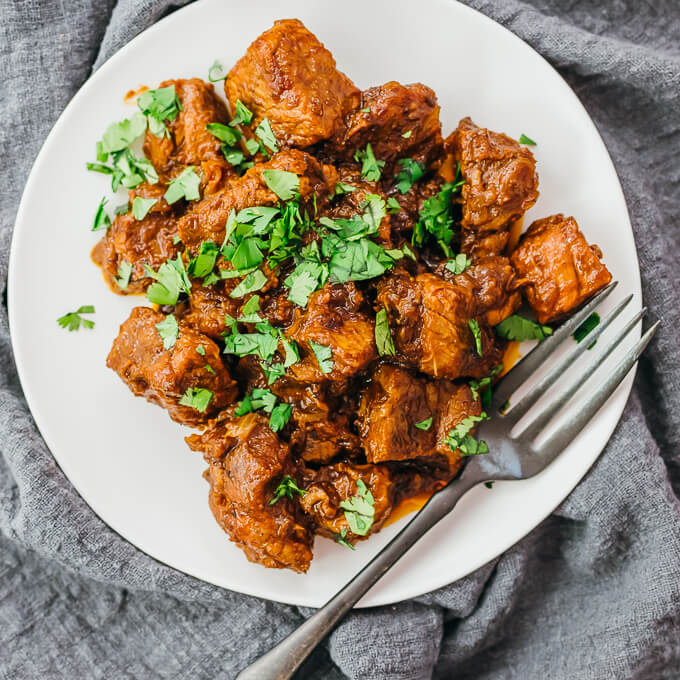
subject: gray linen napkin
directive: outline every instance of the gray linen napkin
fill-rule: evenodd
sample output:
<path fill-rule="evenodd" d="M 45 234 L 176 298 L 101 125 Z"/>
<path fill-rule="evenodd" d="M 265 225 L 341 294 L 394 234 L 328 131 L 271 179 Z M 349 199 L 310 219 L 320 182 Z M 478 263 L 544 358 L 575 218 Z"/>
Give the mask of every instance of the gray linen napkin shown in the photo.
<path fill-rule="evenodd" d="M 508 27 L 546 56 L 572 85 L 601 130 L 623 182 L 639 248 L 644 296 L 652 317 L 665 319 L 658 339 L 643 358 L 631 399 L 603 457 L 559 509 L 515 547 L 471 576 L 413 601 L 352 614 L 303 668 L 299 677 L 332 679 L 511 678 L 527 679 L 678 678 L 680 666 L 680 395 L 679 309 L 680 303 L 680 6 L 676 0 L 590 2 L 586 0 L 472 0 L 468 3 Z M 154 562 L 116 535 L 93 514 L 63 476 L 37 432 L 16 379 L 4 305 L 0 310 L 0 678 L 7 680 L 70 678 L 229 678 L 300 623 L 306 611 L 216 589 Z M 13 220 L 27 173 L 48 131 L 72 95 L 94 69 L 137 33 L 184 2 L 164 0 L 74 0 L 67 2 L 0 0 L 0 174 L 3 200 L 0 206 L 0 278 L 5 281 Z M 475 55 L 458 55 L 464 63 Z"/>

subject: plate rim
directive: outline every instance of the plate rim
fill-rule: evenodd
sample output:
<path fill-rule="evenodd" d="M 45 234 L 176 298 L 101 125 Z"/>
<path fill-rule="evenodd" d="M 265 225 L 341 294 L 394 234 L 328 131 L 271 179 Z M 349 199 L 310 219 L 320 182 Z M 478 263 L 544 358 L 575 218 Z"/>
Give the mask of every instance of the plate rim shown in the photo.
<path fill-rule="evenodd" d="M 69 464 L 62 461 L 50 444 L 45 420 L 33 409 L 34 394 L 27 386 L 23 368 L 25 361 L 23 347 L 14 341 L 16 329 L 20 323 L 17 318 L 19 303 L 14 292 L 17 288 L 16 259 L 17 226 L 25 221 L 28 200 L 41 160 L 58 137 L 72 109 L 76 108 L 92 79 L 106 76 L 128 52 L 183 15 L 192 12 L 200 13 L 204 5 L 208 5 L 216 0 L 198 0 L 174 11 L 143 30 L 114 53 L 81 84 L 55 121 L 37 153 L 25 182 L 12 230 L 7 273 L 7 304 L 10 339 L 19 381 L 31 416 L 47 448 L 70 485 L 99 520 L 123 540 L 158 563 L 211 586 L 267 600 L 298 606 L 319 606 L 317 601 L 288 598 L 274 599 L 252 588 L 239 586 L 237 590 L 189 573 L 140 547 L 115 527 L 116 523 L 104 518 L 85 494 L 71 479 L 67 471 Z M 398 598 L 388 597 L 371 598 L 371 591 L 355 607 L 360 608 L 389 605 L 425 595 L 465 578 L 486 564 L 502 555 L 542 523 L 573 491 L 584 478 L 603 452 L 623 415 L 638 367 L 637 363 L 619 387 L 621 404 L 618 415 L 607 429 L 605 443 L 562 497 L 554 499 L 547 512 L 537 513 L 517 531 L 504 541 L 496 541 L 492 550 L 480 550 L 464 574 L 452 581 L 444 576 L 436 585 L 429 583 L 426 590 L 415 584 L 409 587 L 407 580 L 401 587 Z M 457 0 L 427 0 L 433 5 L 453 5 L 458 11 L 472 15 L 492 32 L 496 31 L 510 38 L 517 49 L 532 53 L 534 58 L 538 57 L 556 78 L 555 82 L 580 111 L 609 162 L 608 169 L 625 211 L 634 253 L 637 274 L 635 278 L 638 307 L 642 307 L 641 277 L 638 254 L 627 201 L 615 164 L 597 126 L 578 96 L 558 71 L 545 57 L 512 31 L 484 13 Z M 633 332 L 636 338 L 641 336 L 639 324 Z"/>

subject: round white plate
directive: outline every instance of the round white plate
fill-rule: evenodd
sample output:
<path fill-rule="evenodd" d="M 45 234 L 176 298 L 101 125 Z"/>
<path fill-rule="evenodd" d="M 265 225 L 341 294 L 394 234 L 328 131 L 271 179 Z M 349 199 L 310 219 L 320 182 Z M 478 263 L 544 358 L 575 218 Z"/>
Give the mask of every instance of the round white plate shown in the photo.
<path fill-rule="evenodd" d="M 135 106 L 123 102 L 124 93 L 143 84 L 153 87 L 166 78 L 205 76 L 216 57 L 229 68 L 257 36 L 279 18 L 299 17 L 333 53 L 340 68 L 362 88 L 392 80 L 426 83 L 438 93 L 445 135 L 467 114 L 480 124 L 518 137 L 523 132 L 536 141 L 541 196 L 525 222 L 560 211 L 576 216 L 589 241 L 599 244 L 619 286 L 612 299 L 634 292 L 634 307 L 640 306 L 639 270 L 629 218 L 614 167 L 593 123 L 570 88 L 538 54 L 508 31 L 477 12 L 451 1 L 407 2 L 350 0 L 230 1 L 204 0 L 174 13 L 133 40 L 93 75 L 72 100 L 47 138 L 30 175 L 17 217 L 9 269 L 9 312 L 15 355 L 24 391 L 38 427 L 65 474 L 96 513 L 117 532 L 152 557 L 193 576 L 236 591 L 299 605 L 319 606 L 397 532 L 405 518 L 350 551 L 330 541 L 318 538 L 312 567 L 305 576 L 249 563 L 213 520 L 208 507 L 203 459 L 187 449 L 182 437 L 189 432 L 171 421 L 164 411 L 134 396 L 104 362 L 112 341 L 133 305 L 145 304 L 145 299 L 112 295 L 88 255 L 99 235 L 89 231 L 101 195 L 110 195 L 110 178 L 85 171 L 85 161 L 94 160 L 95 144 L 109 123 L 131 115 Z M 428 592 L 460 578 L 489 561 L 529 532 L 567 496 L 604 447 L 622 412 L 632 381 L 632 375 L 557 462 L 534 480 L 477 488 L 467 495 L 455 511 L 426 536 L 361 600 L 362 607 L 390 603 Z M 96 329 L 69 333 L 57 326 L 56 318 L 85 304 L 96 305 Z M 122 201 L 110 196 L 109 210 Z"/>

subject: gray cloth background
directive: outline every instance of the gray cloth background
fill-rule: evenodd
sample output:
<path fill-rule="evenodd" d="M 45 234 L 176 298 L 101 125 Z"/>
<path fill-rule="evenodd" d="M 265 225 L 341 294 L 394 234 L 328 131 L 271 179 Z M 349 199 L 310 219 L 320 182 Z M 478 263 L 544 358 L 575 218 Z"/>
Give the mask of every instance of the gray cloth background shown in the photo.
<path fill-rule="evenodd" d="M 301 670 L 301 678 L 384 680 L 434 678 L 658 679 L 680 677 L 680 398 L 680 357 L 678 335 L 680 324 L 680 6 L 677 0 L 609 0 L 601 4 L 582 0 L 470 0 L 470 4 L 514 31 L 550 60 L 574 88 L 601 130 L 623 183 L 639 249 L 644 297 L 652 318 L 663 318 L 665 324 L 643 359 L 626 412 L 600 461 L 556 512 L 503 556 L 463 580 L 410 602 L 353 613 Z M 36 430 L 16 379 L 4 305 L 0 310 L 0 676 L 5 680 L 68 678 L 229 678 L 298 625 L 309 612 L 216 589 L 155 562 L 116 535 L 93 514 L 64 477 Z M 118 0 L 22 1 L 0 0 L 0 189 L 0 275 L 4 286 L 13 221 L 25 178 L 48 131 L 72 95 L 96 67 L 141 30 L 182 4 L 163 0 Z M 453 56 L 468 68 L 468 55 Z"/>

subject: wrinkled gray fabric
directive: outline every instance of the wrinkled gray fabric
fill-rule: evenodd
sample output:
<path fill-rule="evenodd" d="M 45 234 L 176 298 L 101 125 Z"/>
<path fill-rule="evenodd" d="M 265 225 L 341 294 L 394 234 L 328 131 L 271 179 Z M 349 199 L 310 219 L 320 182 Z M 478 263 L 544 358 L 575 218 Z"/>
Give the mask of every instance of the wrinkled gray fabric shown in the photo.
<path fill-rule="evenodd" d="M 589 2 L 585 0 L 471 0 L 470 4 L 509 28 L 542 53 L 572 85 L 599 127 L 622 180 L 639 248 L 644 298 L 653 318 L 663 318 L 665 325 L 643 359 L 627 409 L 602 458 L 556 513 L 500 558 L 465 579 L 413 601 L 353 614 L 306 664 L 298 677 L 419 680 L 423 678 L 492 679 L 678 678 L 680 671 L 680 395 L 679 309 L 680 291 L 680 7 L 676 0 Z M 300 623 L 308 612 L 220 590 L 157 564 L 113 533 L 90 511 L 64 477 L 36 431 L 15 376 L 4 304 L 0 315 L 0 679 L 71 678 L 229 678 Z M 48 131 L 69 99 L 93 70 L 134 35 L 181 4 L 162 0 L 73 0 L 66 2 L 0 0 L 0 146 L 1 150 L 0 275 L 5 282 L 13 221 L 24 180 Z M 475 55 L 457 55 L 454 61 L 473 69 Z"/>

